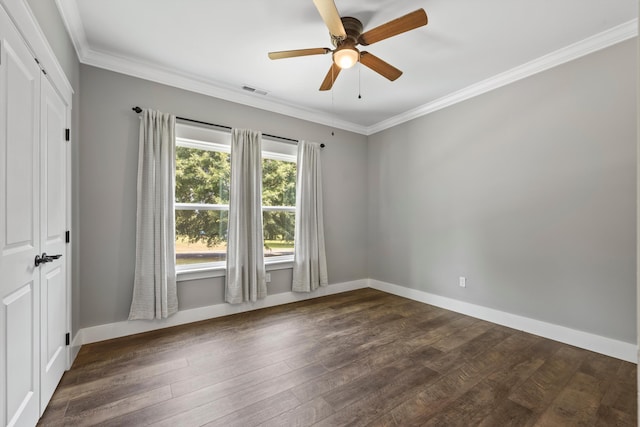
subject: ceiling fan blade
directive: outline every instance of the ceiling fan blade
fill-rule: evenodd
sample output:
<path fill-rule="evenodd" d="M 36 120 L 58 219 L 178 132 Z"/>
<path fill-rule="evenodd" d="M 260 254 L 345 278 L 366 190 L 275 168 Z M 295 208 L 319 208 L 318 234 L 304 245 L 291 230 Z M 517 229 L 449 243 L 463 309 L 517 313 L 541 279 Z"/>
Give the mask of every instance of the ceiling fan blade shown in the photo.
<path fill-rule="evenodd" d="M 402 71 L 394 67 L 376 56 L 365 51 L 360 53 L 360 62 L 364 65 L 391 81 L 394 81 L 402 75 Z"/>
<path fill-rule="evenodd" d="M 312 55 L 326 54 L 332 51 L 328 48 L 312 48 L 310 49 L 304 49 L 283 51 L 271 52 L 268 53 L 269 58 L 273 60 L 294 57 Z"/>
<path fill-rule="evenodd" d="M 361 34 L 358 41 L 362 45 L 369 45 L 388 38 L 414 29 L 425 25 L 429 22 L 425 10 L 423 9 L 419 9 L 401 17 L 388 22 Z"/>
<path fill-rule="evenodd" d="M 331 35 L 343 39 L 347 36 L 339 14 L 335 4 L 333 0 L 313 0 L 316 7 L 323 20 L 328 28 Z"/>
<path fill-rule="evenodd" d="M 341 68 L 332 62 L 331 67 L 321 85 L 319 90 L 322 91 L 330 90 L 332 87 L 337 77 L 341 70 Z"/>

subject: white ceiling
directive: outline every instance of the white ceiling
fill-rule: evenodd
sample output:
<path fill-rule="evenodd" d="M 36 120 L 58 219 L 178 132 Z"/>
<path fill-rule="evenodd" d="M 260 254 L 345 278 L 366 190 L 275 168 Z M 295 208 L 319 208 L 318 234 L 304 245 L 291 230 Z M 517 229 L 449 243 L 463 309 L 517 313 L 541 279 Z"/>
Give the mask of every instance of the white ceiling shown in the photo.
<path fill-rule="evenodd" d="M 331 55 L 309 56 L 272 61 L 266 56 L 269 51 L 322 47 L 331 47 L 328 31 L 311 0 L 253 0 L 231 1 L 191 0 L 56 0 L 81 62 L 321 123 L 366 134 L 374 132 L 631 37 L 637 34 L 637 0 L 366 0 L 335 0 L 341 16 L 354 16 L 362 21 L 366 30 L 423 7 L 429 18 L 428 25 L 369 46 L 367 50 L 402 70 L 405 74 L 392 83 L 367 68 L 358 66 L 341 72 L 332 91 L 322 92 L 318 89 L 331 64 Z M 245 85 L 267 91 L 267 95 L 251 94 L 240 88 Z"/>

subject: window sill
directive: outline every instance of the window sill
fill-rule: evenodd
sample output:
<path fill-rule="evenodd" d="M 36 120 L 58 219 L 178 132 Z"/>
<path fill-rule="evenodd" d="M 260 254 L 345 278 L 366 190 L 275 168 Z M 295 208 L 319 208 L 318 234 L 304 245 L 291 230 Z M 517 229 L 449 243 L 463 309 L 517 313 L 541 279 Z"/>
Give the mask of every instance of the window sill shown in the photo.
<path fill-rule="evenodd" d="M 285 269 L 289 269 L 293 268 L 293 255 L 289 256 L 283 256 L 276 259 L 272 259 L 266 258 L 265 263 L 265 267 L 266 271 L 280 270 Z"/>
<path fill-rule="evenodd" d="M 177 282 L 220 277 L 224 277 L 226 274 L 226 266 L 222 265 L 223 266 L 206 266 L 176 271 L 176 278 Z"/>
<path fill-rule="evenodd" d="M 226 276 L 226 265 L 219 265 L 217 266 L 203 266 L 189 269 L 179 270 L 176 272 L 177 278 L 177 282 L 222 277 Z M 293 256 L 284 257 L 274 260 L 265 259 L 265 268 L 267 272 L 278 270 L 289 269 L 293 268 Z"/>

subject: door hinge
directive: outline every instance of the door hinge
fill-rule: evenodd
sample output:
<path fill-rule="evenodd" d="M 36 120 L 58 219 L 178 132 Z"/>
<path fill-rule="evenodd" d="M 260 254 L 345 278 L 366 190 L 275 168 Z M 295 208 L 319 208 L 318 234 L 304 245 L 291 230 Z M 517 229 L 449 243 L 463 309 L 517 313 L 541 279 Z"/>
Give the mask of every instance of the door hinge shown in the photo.
<path fill-rule="evenodd" d="M 47 73 L 46 71 L 38 59 L 39 58 L 34 58 L 35 61 L 38 65 L 42 72 L 42 73 L 46 75 Z"/>
<path fill-rule="evenodd" d="M 65 243 L 70 243 L 70 232 L 68 229 L 65 233 Z"/>
<path fill-rule="evenodd" d="M 66 347 L 67 346 L 71 345 L 70 344 L 70 333 L 66 333 L 65 338 Z"/>
<path fill-rule="evenodd" d="M 70 129 L 68 128 L 66 129 L 65 130 L 65 139 L 66 141 L 70 141 Z"/>

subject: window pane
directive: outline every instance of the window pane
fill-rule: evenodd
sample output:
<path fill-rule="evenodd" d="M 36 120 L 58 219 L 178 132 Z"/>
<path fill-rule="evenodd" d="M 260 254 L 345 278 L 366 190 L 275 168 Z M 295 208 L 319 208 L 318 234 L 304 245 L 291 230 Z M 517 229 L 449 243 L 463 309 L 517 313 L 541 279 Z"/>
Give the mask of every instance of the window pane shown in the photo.
<path fill-rule="evenodd" d="M 296 163 L 282 160 L 263 159 L 263 187 L 262 200 L 263 206 L 295 206 L 296 188 Z"/>
<path fill-rule="evenodd" d="M 228 153 L 176 146 L 176 182 L 175 199 L 176 203 L 229 204 L 230 160 Z"/>
<path fill-rule="evenodd" d="M 295 218 L 295 212 L 273 211 L 264 211 L 263 216 L 264 242 L 265 249 L 264 252 L 264 257 L 269 257 L 287 255 L 292 255 L 294 246 Z"/>
<path fill-rule="evenodd" d="M 228 211 L 176 210 L 176 265 L 186 264 L 205 263 L 226 261 L 227 235 Z"/>

